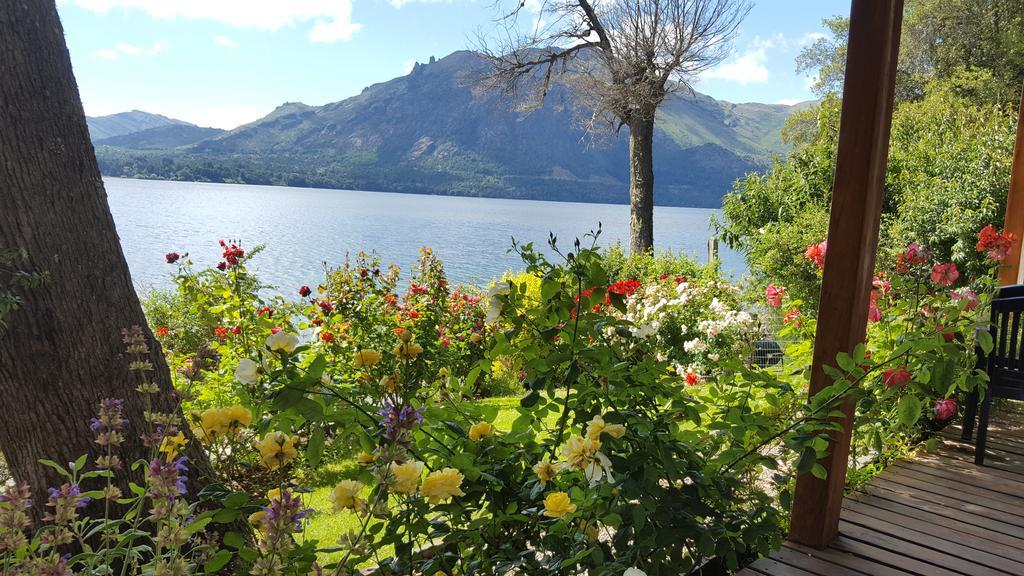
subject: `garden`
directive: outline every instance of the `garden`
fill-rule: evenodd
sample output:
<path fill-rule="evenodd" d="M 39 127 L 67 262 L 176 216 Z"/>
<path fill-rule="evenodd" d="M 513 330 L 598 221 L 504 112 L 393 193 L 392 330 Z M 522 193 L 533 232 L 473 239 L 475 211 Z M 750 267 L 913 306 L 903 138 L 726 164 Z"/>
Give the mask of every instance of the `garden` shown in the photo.
<path fill-rule="evenodd" d="M 783 538 L 795 473 L 825 474 L 820 464 L 838 400 L 853 394 L 858 409 L 849 483 L 863 482 L 957 417 L 964 395 L 985 383 L 974 354 L 993 345 L 977 327 L 994 292 L 994 271 L 1007 257 L 1011 238 L 988 225 L 977 233 L 969 265 L 957 264 L 914 242 L 889 257 L 872 284 L 868 340 L 827 368 L 836 383 L 809 399 L 806 390 L 815 323 L 813 305 L 784 283 L 731 283 L 716 270 L 670 254 L 635 256 L 596 247 L 600 229 L 564 248 L 552 237 L 545 249 L 513 242 L 524 267 L 480 289 L 449 284 L 442 261 L 427 247 L 407 277 L 370 254 L 360 254 L 309 286 L 295 286 L 290 296 L 274 295 L 250 269 L 261 248 L 221 241 L 222 262 L 210 269 L 195 269 L 187 252 L 165 255 L 176 289 L 152 293 L 143 301 L 156 342 L 143 327 L 128 327 L 124 332 L 125 358 L 137 380 L 136 396 L 98 399 L 91 427 L 101 455 L 68 463 L 44 462 L 65 479 L 49 489 L 9 484 L 0 498 L 0 563 L 5 573 L 172 574 L 235 572 L 255 574 L 591 574 L 664 575 L 732 570 L 776 548 Z M 145 441 L 150 459 L 122 462 L 119 448 L 125 440 L 125 402 L 156 406 L 146 352 L 159 345 L 172 369 L 176 399 L 184 417 L 147 407 Z M 806 277 L 819 277 L 830 248 L 819 240 L 790 255 Z M 185 450 L 186 445 L 200 446 L 211 466 L 197 492 Z M 784 354 L 767 362 L 753 353 L 774 337 L 786 343 Z M 44 526 L 29 531 L 32 498 L 46 498 Z M 115 471 L 138 470 L 138 480 L 120 483 Z M 969 277 L 960 268 L 983 271 Z"/>

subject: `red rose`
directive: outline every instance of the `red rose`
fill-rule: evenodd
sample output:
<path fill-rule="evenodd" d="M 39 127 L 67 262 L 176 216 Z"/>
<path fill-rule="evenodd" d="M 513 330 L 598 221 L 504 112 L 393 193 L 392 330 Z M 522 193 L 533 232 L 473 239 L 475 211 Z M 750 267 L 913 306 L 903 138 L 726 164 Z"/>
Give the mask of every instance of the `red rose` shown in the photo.
<path fill-rule="evenodd" d="M 305 285 L 304 285 L 300 287 L 299 291 L 299 295 L 302 297 L 307 297 L 311 294 L 311 290 L 309 286 Z"/>
<path fill-rule="evenodd" d="M 335 337 L 331 332 L 323 332 L 320 334 L 320 338 L 323 342 L 327 343 L 330 343 L 334 341 Z"/>
<path fill-rule="evenodd" d="M 949 398 L 938 399 L 933 402 L 933 413 L 937 421 L 946 421 L 956 415 L 957 411 L 957 404 L 955 399 Z"/>
<path fill-rule="evenodd" d="M 770 284 L 765 288 L 765 297 L 770 306 L 777 308 L 781 306 L 786 292 L 785 288 L 780 287 Z"/>
<path fill-rule="evenodd" d="M 819 269 L 823 269 L 825 264 L 825 260 L 827 249 L 827 241 L 824 241 L 817 244 L 813 244 L 807 247 L 803 255 L 804 258 L 811 261 Z"/>
<path fill-rule="evenodd" d="M 224 271 L 225 270 L 227 266 L 226 262 L 221 261 L 223 262 L 219 262 L 216 266 L 216 268 L 222 271 Z"/>
<path fill-rule="evenodd" d="M 156 331 L 155 331 L 157 335 L 164 336 L 168 334 L 169 332 L 168 328 L 161 326 L 156 328 Z"/>
<path fill-rule="evenodd" d="M 912 379 L 913 375 L 912 373 L 908 371 L 906 366 L 902 366 L 894 369 L 892 368 L 883 370 L 882 381 L 887 389 L 891 389 L 897 386 L 903 386 Z"/>
<path fill-rule="evenodd" d="M 165 255 L 166 263 L 170 264 L 174 263 L 179 260 L 180 256 L 177 252 L 170 252 Z"/>

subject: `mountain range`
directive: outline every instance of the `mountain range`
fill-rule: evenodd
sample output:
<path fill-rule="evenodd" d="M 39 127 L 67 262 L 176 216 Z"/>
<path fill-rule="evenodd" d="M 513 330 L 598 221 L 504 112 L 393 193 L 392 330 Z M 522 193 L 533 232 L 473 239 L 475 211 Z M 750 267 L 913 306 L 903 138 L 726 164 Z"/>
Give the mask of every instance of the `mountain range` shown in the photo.
<path fill-rule="evenodd" d="M 548 94 L 542 107 L 526 109 L 495 92 L 479 90 L 477 81 L 488 65 L 477 53 L 462 51 L 423 64 L 417 63 L 409 74 L 368 87 L 354 97 L 320 106 L 287 102 L 257 121 L 225 131 L 138 111 L 87 119 L 103 174 L 116 176 L 419 193 L 617 203 L 628 202 L 628 134 L 592 135 L 578 121 L 586 115 L 569 87 L 559 84 Z M 715 207 L 736 178 L 763 168 L 774 154 L 786 153 L 779 129 L 797 106 L 723 102 L 693 91 L 679 90 L 668 97 L 658 112 L 655 139 L 655 198 L 658 205 Z"/>

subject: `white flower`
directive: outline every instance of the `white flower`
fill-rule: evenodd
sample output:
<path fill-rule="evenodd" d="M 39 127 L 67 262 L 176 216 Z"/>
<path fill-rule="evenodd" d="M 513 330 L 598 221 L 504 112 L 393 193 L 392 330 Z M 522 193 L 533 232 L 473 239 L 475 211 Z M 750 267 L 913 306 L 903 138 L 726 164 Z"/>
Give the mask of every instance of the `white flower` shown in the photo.
<path fill-rule="evenodd" d="M 266 346 L 272 351 L 277 352 L 292 353 L 298 345 L 299 339 L 297 335 L 283 332 L 272 334 L 266 339 Z"/>
<path fill-rule="evenodd" d="M 716 353 L 708 353 L 707 358 L 713 362 L 718 362 L 720 359 L 720 354 Z"/>
<path fill-rule="evenodd" d="M 603 478 L 607 477 L 609 484 L 614 482 L 612 471 L 612 465 L 609 459 L 601 451 L 596 451 L 592 460 L 586 466 L 583 470 L 585 478 L 589 481 L 592 487 L 600 483 Z"/>
<path fill-rule="evenodd" d="M 503 302 L 497 297 L 500 295 L 508 295 L 510 292 L 510 284 L 507 282 L 497 282 L 488 290 L 488 306 L 485 318 L 485 323 L 489 325 L 494 323 L 499 319 L 503 306 Z"/>
<path fill-rule="evenodd" d="M 645 572 L 639 569 L 634 567 L 630 567 L 623 572 L 623 576 L 648 576 Z"/>
<path fill-rule="evenodd" d="M 508 295 L 510 292 L 510 286 L 509 282 L 497 282 L 490 288 L 487 295 L 492 298 L 498 295 Z"/>
<path fill-rule="evenodd" d="M 686 352 L 701 352 L 707 348 L 707 344 L 702 340 L 698 338 L 693 339 L 684 343 L 684 348 Z"/>
<path fill-rule="evenodd" d="M 636 338 L 647 338 L 657 333 L 657 326 L 653 324 L 645 324 L 639 328 L 632 331 L 632 335 Z"/>
<path fill-rule="evenodd" d="M 258 378 L 258 364 L 254 361 L 245 357 L 239 361 L 234 374 L 236 379 L 241 383 L 246 385 L 255 383 Z"/>

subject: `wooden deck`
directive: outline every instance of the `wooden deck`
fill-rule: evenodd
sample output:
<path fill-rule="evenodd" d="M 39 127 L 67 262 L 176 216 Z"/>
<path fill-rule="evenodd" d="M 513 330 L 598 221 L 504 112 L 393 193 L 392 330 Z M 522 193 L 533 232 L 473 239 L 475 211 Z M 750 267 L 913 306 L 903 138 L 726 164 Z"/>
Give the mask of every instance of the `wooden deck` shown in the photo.
<path fill-rule="evenodd" d="M 750 565 L 738 574 L 744 576 L 902 576 L 1024 575 L 1024 416 L 1017 405 L 994 412 L 989 429 L 989 445 L 984 468 L 973 464 L 973 445 L 959 441 L 960 426 L 952 426 L 943 433 L 943 445 L 935 450 L 895 464 L 876 477 L 863 491 L 845 497 L 838 539 L 826 549 L 818 550 L 787 542 L 779 551 Z"/>

